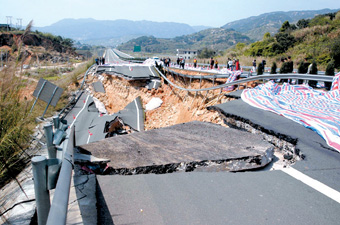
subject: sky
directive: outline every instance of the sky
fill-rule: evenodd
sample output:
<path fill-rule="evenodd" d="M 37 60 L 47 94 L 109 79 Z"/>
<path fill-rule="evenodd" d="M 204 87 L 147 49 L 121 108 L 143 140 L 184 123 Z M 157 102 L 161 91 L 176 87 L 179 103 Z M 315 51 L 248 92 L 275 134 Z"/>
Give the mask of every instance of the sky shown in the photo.
<path fill-rule="evenodd" d="M 7 16 L 12 16 L 12 25 L 19 24 L 18 19 L 22 19 L 22 25 L 27 25 L 32 19 L 34 27 L 40 27 L 47 26 L 66 18 L 72 18 L 76 19 L 83 18 L 92 18 L 98 20 L 109 20 L 124 19 L 136 21 L 143 20 L 147 20 L 157 22 L 172 22 L 185 23 L 194 26 L 201 25 L 213 27 L 220 27 L 229 22 L 274 11 L 313 10 L 317 10 L 326 8 L 335 9 L 340 8 L 340 0 L 281 0 L 279 1 L 271 0 L 174 0 L 96 0 L 15 0 L 0 0 L 0 23 L 7 24 Z"/>

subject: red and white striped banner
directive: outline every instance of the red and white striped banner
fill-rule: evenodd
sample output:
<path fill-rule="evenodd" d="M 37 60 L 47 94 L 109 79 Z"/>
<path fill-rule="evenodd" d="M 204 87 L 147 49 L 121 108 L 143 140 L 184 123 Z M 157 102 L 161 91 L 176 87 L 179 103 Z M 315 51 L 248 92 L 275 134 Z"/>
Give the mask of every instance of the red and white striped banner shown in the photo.
<path fill-rule="evenodd" d="M 292 85 L 285 83 L 282 85 L 275 84 L 272 80 L 253 89 L 247 89 L 243 91 L 241 97 L 247 103 L 255 107 L 270 111 L 290 119 L 302 125 L 315 131 L 326 140 L 327 144 L 340 152 L 340 96 L 339 83 L 340 72 L 333 79 L 332 90 L 327 92 L 314 90 L 311 87 L 302 85 Z"/>

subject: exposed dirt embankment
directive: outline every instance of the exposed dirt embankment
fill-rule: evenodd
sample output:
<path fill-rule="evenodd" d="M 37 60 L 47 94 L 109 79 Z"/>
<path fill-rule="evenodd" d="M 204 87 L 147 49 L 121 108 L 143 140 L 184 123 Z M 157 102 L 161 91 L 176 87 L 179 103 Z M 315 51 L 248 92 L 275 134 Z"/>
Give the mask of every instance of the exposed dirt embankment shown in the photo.
<path fill-rule="evenodd" d="M 102 81 L 104 85 L 106 93 L 96 93 L 93 95 L 105 104 L 107 111 L 111 114 L 123 109 L 126 105 L 135 99 L 136 97 L 141 96 L 144 106 L 154 97 L 160 98 L 163 102 L 159 108 L 145 112 L 145 129 L 147 130 L 164 127 L 196 120 L 215 123 L 225 126 L 225 125 L 217 112 L 212 112 L 207 110 L 206 107 L 213 104 L 219 104 L 228 100 L 219 89 L 217 90 L 206 92 L 188 92 L 175 89 L 168 85 L 165 85 L 162 81 L 162 86 L 157 90 L 149 90 L 145 87 L 145 83 L 138 81 L 130 81 L 114 76 L 104 74 L 104 80 Z M 193 80 L 190 85 L 189 80 L 178 79 L 178 78 L 169 76 L 169 79 L 173 82 L 183 87 L 198 88 L 212 87 L 212 83 L 209 81 L 202 81 L 200 85 L 199 80 Z M 91 83 L 97 81 L 97 77 L 91 77 L 88 81 L 89 88 L 93 90 Z"/>

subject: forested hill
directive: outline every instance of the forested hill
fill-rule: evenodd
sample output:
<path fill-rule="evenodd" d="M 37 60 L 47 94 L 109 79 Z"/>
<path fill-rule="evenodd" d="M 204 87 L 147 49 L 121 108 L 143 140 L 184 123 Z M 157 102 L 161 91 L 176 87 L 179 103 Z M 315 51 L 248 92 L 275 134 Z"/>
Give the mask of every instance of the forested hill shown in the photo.
<path fill-rule="evenodd" d="M 258 16 L 254 16 L 247 18 L 235 21 L 228 23 L 221 27 L 228 29 L 233 29 L 242 33 L 248 36 L 254 40 L 261 40 L 264 34 L 268 32 L 272 34 L 277 33 L 283 22 L 287 21 L 291 23 L 295 23 L 301 19 L 308 19 L 313 18 L 318 15 L 337 12 L 340 9 L 323 9 L 321 10 L 317 10 L 295 11 L 291 11 L 285 12 L 281 11 L 262 14 Z"/>
<path fill-rule="evenodd" d="M 261 41 L 258 41 L 249 45 L 239 43 L 234 49 L 230 49 L 228 54 L 231 54 L 240 56 L 267 57 L 274 59 L 277 61 L 283 57 L 291 56 L 295 62 L 299 62 L 306 58 L 310 61 L 315 61 L 320 66 L 325 67 L 329 62 L 334 62 L 336 67 L 340 69 L 340 12 L 316 16 L 312 19 L 301 19 L 295 24 L 291 24 L 286 20 L 281 26 L 278 33 L 274 35 L 270 35 L 270 33 L 266 33 Z"/>
<path fill-rule="evenodd" d="M 131 40 L 119 46 L 118 45 L 118 49 L 124 51 L 132 51 L 135 45 L 141 46 L 142 50 L 146 52 L 163 53 L 167 52 L 172 53 L 177 49 L 201 49 L 206 48 L 213 49 L 217 51 L 225 50 L 229 48 L 239 42 L 243 42 L 247 43 L 251 40 L 246 36 L 240 33 L 230 29 L 218 28 L 211 28 L 193 34 L 180 36 L 175 38 L 167 39 L 156 38 L 152 36 L 145 36 Z"/>

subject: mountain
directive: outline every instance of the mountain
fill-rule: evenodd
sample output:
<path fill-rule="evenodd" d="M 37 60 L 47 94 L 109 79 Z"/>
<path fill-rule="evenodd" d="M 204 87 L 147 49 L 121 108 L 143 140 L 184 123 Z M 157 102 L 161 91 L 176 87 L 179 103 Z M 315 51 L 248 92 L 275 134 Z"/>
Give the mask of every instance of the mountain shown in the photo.
<path fill-rule="evenodd" d="M 76 40 L 84 43 L 101 44 L 118 44 L 140 36 L 147 36 L 151 35 L 160 38 L 172 38 L 177 36 L 191 34 L 200 29 L 205 29 L 202 26 L 192 27 L 190 25 L 182 23 L 166 22 L 137 21 L 125 20 L 98 20 L 87 18 L 89 19 L 64 19 L 49 26 L 32 28 L 43 32 L 47 32 Z"/>
<path fill-rule="evenodd" d="M 194 32 L 198 32 L 203 30 L 213 28 L 209 26 L 192 26 L 192 28 L 196 31 Z"/>
<path fill-rule="evenodd" d="M 127 42 L 119 46 L 118 45 L 118 49 L 124 51 L 132 51 L 135 45 L 141 46 L 143 51 L 147 52 L 162 53 L 167 53 L 172 52 L 176 49 L 197 49 L 197 50 L 205 48 L 205 47 L 219 51 L 222 51 L 227 49 L 239 42 L 248 43 L 250 42 L 250 39 L 246 36 L 234 30 L 221 28 L 210 28 L 189 35 L 184 35 L 169 39 L 156 38 L 152 36 L 145 36 L 134 39 Z"/>
<path fill-rule="evenodd" d="M 229 29 L 233 29 L 242 33 L 248 36 L 254 40 L 261 40 L 266 32 L 270 32 L 271 34 L 275 34 L 281 26 L 284 21 L 288 21 L 291 23 L 295 23 L 301 19 L 309 19 L 321 14 L 331 13 L 339 11 L 339 9 L 324 9 L 320 10 L 316 10 L 296 11 L 291 11 L 285 12 L 281 11 L 262 14 L 258 16 L 253 16 L 248 18 L 235 21 L 226 24 L 221 28 Z"/>

